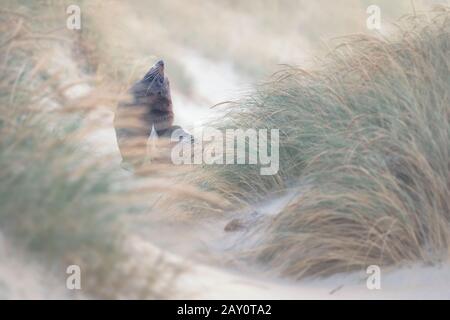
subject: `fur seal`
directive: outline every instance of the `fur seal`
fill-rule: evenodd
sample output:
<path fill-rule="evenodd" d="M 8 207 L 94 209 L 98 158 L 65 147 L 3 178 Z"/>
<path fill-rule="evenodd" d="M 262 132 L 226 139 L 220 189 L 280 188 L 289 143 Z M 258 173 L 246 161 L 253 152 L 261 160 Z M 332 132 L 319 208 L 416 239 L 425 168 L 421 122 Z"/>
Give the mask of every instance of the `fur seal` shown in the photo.
<path fill-rule="evenodd" d="M 170 88 L 170 83 L 164 71 L 164 60 L 159 60 L 156 64 L 152 66 L 142 79 L 136 82 L 129 90 L 132 100 L 130 103 L 120 103 L 115 114 L 114 123 L 118 145 L 122 158 L 125 163 L 130 163 L 134 166 L 143 162 L 146 154 L 146 143 L 152 131 L 156 130 L 157 137 L 162 138 L 170 138 L 173 130 L 183 130 L 178 126 L 173 126 L 174 116 Z"/>

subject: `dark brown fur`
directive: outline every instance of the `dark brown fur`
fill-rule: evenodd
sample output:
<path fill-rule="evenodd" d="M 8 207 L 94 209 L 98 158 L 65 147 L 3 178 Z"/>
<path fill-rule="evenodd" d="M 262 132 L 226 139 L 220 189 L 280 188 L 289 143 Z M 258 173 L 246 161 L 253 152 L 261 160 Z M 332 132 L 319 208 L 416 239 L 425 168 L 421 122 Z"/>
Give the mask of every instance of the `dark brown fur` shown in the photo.
<path fill-rule="evenodd" d="M 146 142 L 150 134 L 153 126 L 159 136 L 167 136 L 173 126 L 173 121 L 174 117 L 170 89 L 170 84 L 168 79 L 164 74 L 164 63 L 162 60 L 157 62 L 141 80 L 134 84 L 130 90 L 132 97 L 132 102 L 128 103 L 122 103 L 118 106 L 114 122 L 118 144 L 123 160 L 132 164 L 136 164 L 143 161 L 146 153 Z"/>

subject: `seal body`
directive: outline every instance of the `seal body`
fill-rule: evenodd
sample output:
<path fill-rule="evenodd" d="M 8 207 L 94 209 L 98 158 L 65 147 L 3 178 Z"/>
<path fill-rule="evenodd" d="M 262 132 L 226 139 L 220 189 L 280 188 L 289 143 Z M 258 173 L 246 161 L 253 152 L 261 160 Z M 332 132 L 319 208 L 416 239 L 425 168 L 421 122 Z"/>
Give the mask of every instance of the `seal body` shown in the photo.
<path fill-rule="evenodd" d="M 169 81 L 164 72 L 164 63 L 161 59 L 147 72 L 143 78 L 132 86 L 129 91 L 131 97 L 131 101 L 126 103 L 120 103 L 115 114 L 114 123 L 118 145 L 123 161 L 123 167 L 128 168 L 138 166 L 144 162 L 147 157 L 147 142 L 153 131 L 154 139 L 171 139 L 173 132 L 180 141 L 194 142 L 193 137 L 178 126 L 173 126 L 174 116 Z"/>
<path fill-rule="evenodd" d="M 153 127 L 158 136 L 167 136 L 172 130 L 174 117 L 170 89 L 170 84 L 168 79 L 164 73 L 164 63 L 161 59 L 148 71 L 142 79 L 134 84 L 129 91 L 132 99 L 131 102 L 119 104 L 115 116 L 114 123 L 118 145 L 124 161 L 135 165 L 139 162 L 142 162 L 145 157 L 146 149 L 146 143 Z"/>

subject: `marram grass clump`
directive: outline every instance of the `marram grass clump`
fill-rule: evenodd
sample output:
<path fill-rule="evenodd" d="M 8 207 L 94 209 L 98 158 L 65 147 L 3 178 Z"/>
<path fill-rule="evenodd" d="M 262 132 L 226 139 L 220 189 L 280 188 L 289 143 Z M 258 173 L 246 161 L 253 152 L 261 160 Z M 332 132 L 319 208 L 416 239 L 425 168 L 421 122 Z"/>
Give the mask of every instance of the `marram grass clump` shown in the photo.
<path fill-rule="evenodd" d="M 95 87 L 85 95 L 74 98 L 66 92 L 81 83 L 72 83 L 66 78 L 68 73 L 55 67 L 58 61 L 52 56 L 50 48 L 66 53 L 70 47 L 70 39 L 60 34 L 46 33 L 42 34 L 34 31 L 41 21 L 37 18 L 33 19 L 21 14 L 1 13 L 0 18 L 0 57 L 2 72 L 0 83 L 0 215 L 0 233 L 13 247 L 25 252 L 27 256 L 42 263 L 50 275 L 54 275 L 63 292 L 68 292 L 66 288 L 66 268 L 73 264 L 81 267 L 83 297 L 104 298 L 159 298 L 171 295 L 170 284 L 182 268 L 174 263 L 168 263 L 163 254 L 149 250 L 143 255 L 137 251 L 141 245 L 128 233 L 134 216 L 156 210 L 149 202 L 149 196 L 167 191 L 153 188 L 153 176 L 147 175 L 141 179 L 124 173 L 113 159 L 115 154 L 97 155 L 87 141 L 103 123 L 87 124 L 86 119 L 103 105 L 117 103 L 115 94 Z M 146 186 L 146 192 L 138 192 Z M 112 99 L 105 99 L 104 94 Z"/>
<path fill-rule="evenodd" d="M 253 95 L 230 108 L 227 117 L 221 120 L 221 127 L 262 128 L 280 128 L 280 170 L 278 176 L 268 177 L 259 176 L 257 168 L 246 166 L 228 166 L 211 168 L 219 189 L 229 196 L 252 201 L 297 185 L 303 186 L 298 196 L 277 216 L 269 219 L 250 236 L 259 238 L 258 244 L 244 253 L 280 274 L 297 278 L 310 275 L 327 275 L 338 272 L 365 268 L 373 264 L 384 266 L 417 261 L 432 263 L 448 258 L 450 245 L 450 16 L 448 8 L 443 7 L 427 14 L 404 18 L 396 35 L 386 37 L 357 35 L 345 38 L 314 70 L 307 71 L 294 68 L 281 72 L 269 83 L 261 87 Z"/>

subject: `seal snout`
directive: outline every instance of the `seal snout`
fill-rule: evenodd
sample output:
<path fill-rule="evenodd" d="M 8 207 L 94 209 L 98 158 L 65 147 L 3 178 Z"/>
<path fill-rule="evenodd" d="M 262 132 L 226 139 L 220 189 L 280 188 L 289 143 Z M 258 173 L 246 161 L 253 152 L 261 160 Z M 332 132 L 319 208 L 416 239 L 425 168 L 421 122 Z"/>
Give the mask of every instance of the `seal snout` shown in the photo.
<path fill-rule="evenodd" d="M 156 70 L 159 72 L 157 73 L 164 74 L 164 62 L 163 60 L 160 60 L 155 64 Z"/>

